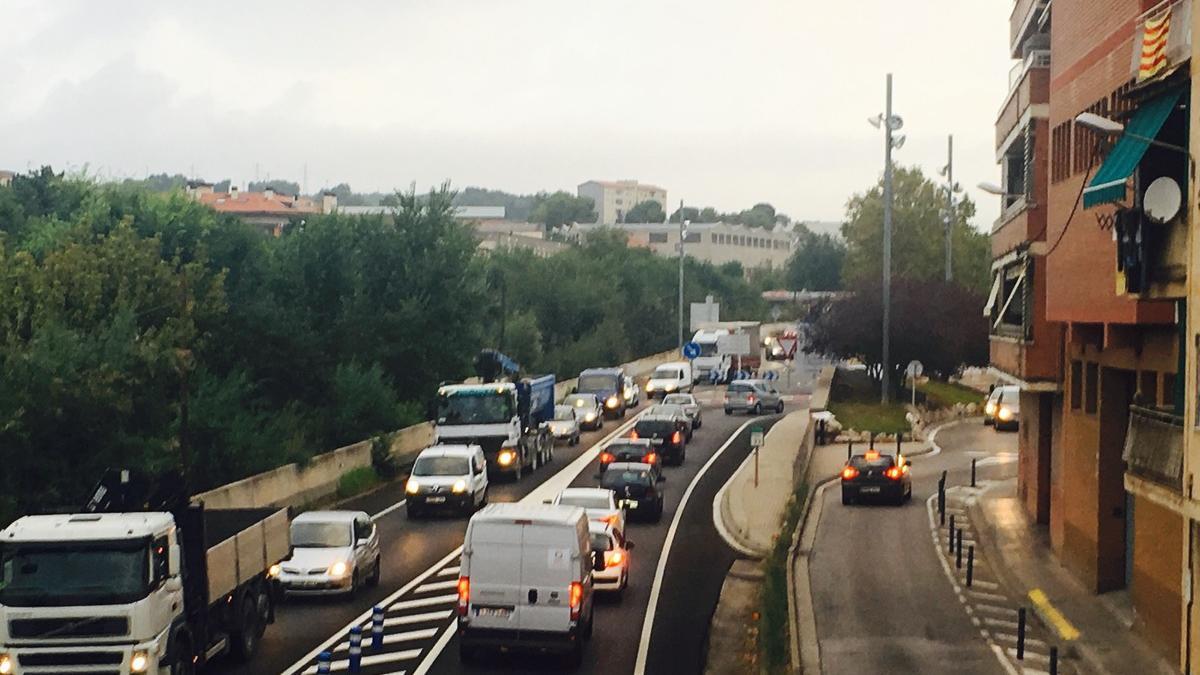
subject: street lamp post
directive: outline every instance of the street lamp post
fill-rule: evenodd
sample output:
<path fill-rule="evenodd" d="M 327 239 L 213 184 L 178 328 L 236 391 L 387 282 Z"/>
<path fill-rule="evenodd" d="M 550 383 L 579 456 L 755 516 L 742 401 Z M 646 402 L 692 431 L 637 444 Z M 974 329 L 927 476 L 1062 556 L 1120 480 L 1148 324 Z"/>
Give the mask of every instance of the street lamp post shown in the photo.
<path fill-rule="evenodd" d="M 952 234 L 955 218 L 954 203 L 955 205 L 954 193 L 955 187 L 953 177 L 953 135 L 948 136 L 948 162 L 945 168 L 945 174 L 947 178 L 947 213 L 944 221 L 945 225 L 945 281 L 949 282 L 953 280 L 952 261 Z"/>
<path fill-rule="evenodd" d="M 684 343 L 684 243 L 690 221 L 684 219 L 684 203 L 681 199 L 679 211 L 680 221 L 678 259 L 678 347 L 681 351 Z"/>
<path fill-rule="evenodd" d="M 886 79 L 886 104 L 885 113 L 867 120 L 876 128 L 883 127 L 885 134 L 884 209 L 883 235 L 882 270 L 883 283 L 881 296 L 883 307 L 882 332 L 881 377 L 881 402 L 887 404 L 890 400 L 890 304 L 893 192 L 893 167 L 891 159 L 892 150 L 901 148 L 906 137 L 892 134 L 903 127 L 903 120 L 892 112 L 892 74 L 888 73 Z"/>

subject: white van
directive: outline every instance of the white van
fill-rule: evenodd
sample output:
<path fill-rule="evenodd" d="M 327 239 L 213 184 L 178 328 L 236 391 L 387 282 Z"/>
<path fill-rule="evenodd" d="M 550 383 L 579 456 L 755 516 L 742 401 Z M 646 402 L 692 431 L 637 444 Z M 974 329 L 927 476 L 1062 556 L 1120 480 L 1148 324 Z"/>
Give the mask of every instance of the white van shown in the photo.
<path fill-rule="evenodd" d="M 668 394 L 689 392 L 693 390 L 694 382 L 691 364 L 685 361 L 666 363 L 658 366 L 651 375 L 646 385 L 647 395 L 652 398 L 660 398 Z"/>
<path fill-rule="evenodd" d="M 605 564 L 592 553 L 586 512 L 580 507 L 537 504 L 503 503 L 488 506 L 471 517 L 465 536 L 458 585 L 458 631 L 462 663 L 476 663 L 481 649 L 507 649 L 562 654 L 574 665 L 582 662 L 583 641 L 590 638 L 593 627 L 593 571 Z"/>
<path fill-rule="evenodd" d="M 410 519 L 415 519 L 433 510 L 448 509 L 460 513 L 470 514 L 487 503 L 489 486 L 485 454 L 479 445 L 432 445 L 421 451 L 417 458 L 405 487 L 407 512 Z"/>

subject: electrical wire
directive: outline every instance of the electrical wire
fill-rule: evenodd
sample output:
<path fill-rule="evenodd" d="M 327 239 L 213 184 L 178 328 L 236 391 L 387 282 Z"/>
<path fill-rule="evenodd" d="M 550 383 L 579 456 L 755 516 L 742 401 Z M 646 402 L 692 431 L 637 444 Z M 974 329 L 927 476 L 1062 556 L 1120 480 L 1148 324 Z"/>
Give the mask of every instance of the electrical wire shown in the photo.
<path fill-rule="evenodd" d="M 1061 243 L 1079 207 L 1084 190 L 1091 176 L 1091 171 L 1095 161 L 1090 163 L 1088 168 L 1081 183 L 1079 192 L 1062 230 L 1055 242 L 1047 251 L 1043 256 L 1047 258 L 1054 252 Z"/>

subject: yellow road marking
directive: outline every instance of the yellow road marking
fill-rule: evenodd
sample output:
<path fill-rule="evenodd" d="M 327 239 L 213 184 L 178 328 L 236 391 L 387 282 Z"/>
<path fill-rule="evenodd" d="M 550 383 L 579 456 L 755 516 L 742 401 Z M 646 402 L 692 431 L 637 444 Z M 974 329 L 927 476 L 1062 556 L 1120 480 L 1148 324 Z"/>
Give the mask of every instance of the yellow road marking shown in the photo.
<path fill-rule="evenodd" d="M 1063 640 L 1069 641 L 1077 639 L 1082 634 L 1066 619 L 1067 618 L 1052 605 L 1045 594 L 1041 589 L 1034 589 L 1028 592 L 1028 597 L 1037 607 L 1042 616 Z"/>

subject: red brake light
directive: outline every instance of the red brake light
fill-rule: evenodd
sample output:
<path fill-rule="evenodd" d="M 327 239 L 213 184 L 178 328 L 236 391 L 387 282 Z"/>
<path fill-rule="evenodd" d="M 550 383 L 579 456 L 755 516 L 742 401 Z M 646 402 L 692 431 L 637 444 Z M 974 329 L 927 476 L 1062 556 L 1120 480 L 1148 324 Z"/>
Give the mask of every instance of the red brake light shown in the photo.
<path fill-rule="evenodd" d="M 599 460 L 601 464 L 613 462 L 614 456 L 608 452 L 602 452 L 599 456 Z"/>
<path fill-rule="evenodd" d="M 680 431 L 677 430 L 673 433 L 672 438 L 672 444 L 678 444 L 681 442 L 682 438 Z"/>
<path fill-rule="evenodd" d="M 889 479 L 897 480 L 901 478 L 902 472 L 900 468 L 896 466 L 888 468 L 885 474 Z"/>
<path fill-rule="evenodd" d="M 623 557 L 621 551 L 607 551 L 604 553 L 605 567 L 611 567 L 616 566 L 621 564 Z"/>
<path fill-rule="evenodd" d="M 653 452 L 650 452 L 643 457 L 643 462 L 647 464 L 653 464 L 657 462 L 658 458 L 657 454 Z"/>
<path fill-rule="evenodd" d="M 879 451 L 873 450 L 869 450 L 865 455 L 866 460 L 870 461 L 874 461 L 879 459 L 880 455 Z"/>
<path fill-rule="evenodd" d="M 458 614 L 463 617 L 467 616 L 470 596 L 470 588 L 469 577 L 464 576 L 459 578 L 457 586 L 458 596 Z"/>
<path fill-rule="evenodd" d="M 582 600 L 582 584 L 579 582 L 571 582 L 569 589 L 569 596 L 570 616 L 571 620 L 576 621 L 579 619 Z"/>
<path fill-rule="evenodd" d="M 842 479 L 847 480 L 851 480 L 859 475 L 859 471 L 855 467 L 851 466 L 847 466 L 842 470 L 841 475 Z"/>
<path fill-rule="evenodd" d="M 639 435 L 636 429 L 631 432 L 630 437 L 632 439 L 639 439 Z"/>
<path fill-rule="evenodd" d="M 752 404 L 755 400 L 755 396 L 752 394 L 747 396 L 747 402 Z"/>

